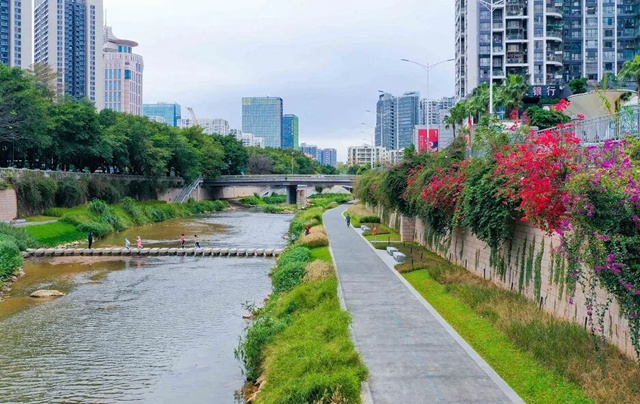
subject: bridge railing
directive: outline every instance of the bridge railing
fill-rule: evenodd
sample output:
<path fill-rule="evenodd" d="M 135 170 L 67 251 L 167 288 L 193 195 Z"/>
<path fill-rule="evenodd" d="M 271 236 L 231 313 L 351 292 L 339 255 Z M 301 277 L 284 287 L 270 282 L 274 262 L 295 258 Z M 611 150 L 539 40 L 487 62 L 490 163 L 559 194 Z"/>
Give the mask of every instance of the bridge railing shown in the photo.
<path fill-rule="evenodd" d="M 272 182 L 280 182 L 284 181 L 291 182 L 302 181 L 300 182 L 311 181 L 315 182 L 320 181 L 338 181 L 342 182 L 353 181 L 358 177 L 355 175 L 324 175 L 320 174 L 306 175 L 294 174 L 290 175 L 286 174 L 280 174 L 276 175 L 228 175 L 206 180 L 213 182 L 245 182 L 249 181 Z"/>

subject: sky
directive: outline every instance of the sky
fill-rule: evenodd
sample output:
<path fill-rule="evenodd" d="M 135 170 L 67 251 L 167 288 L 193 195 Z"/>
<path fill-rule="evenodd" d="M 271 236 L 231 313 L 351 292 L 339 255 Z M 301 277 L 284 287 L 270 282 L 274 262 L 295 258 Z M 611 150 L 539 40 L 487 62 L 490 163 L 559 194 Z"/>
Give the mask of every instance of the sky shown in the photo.
<path fill-rule="evenodd" d="M 427 95 L 426 72 L 419 67 L 399 60 L 403 58 L 431 64 L 454 57 L 454 0 L 118 0 L 104 0 L 108 23 L 117 37 L 137 41 L 140 45 L 134 50 L 145 58 L 144 103 L 179 102 L 184 116 L 188 114 L 186 107 L 193 107 L 197 118 L 225 118 L 233 128 L 241 128 L 241 98 L 251 96 L 278 96 L 284 99 L 284 114 L 296 114 L 300 119 L 300 142 L 338 149 L 338 161 L 346 161 L 348 147 L 370 142 L 375 125 L 375 114 L 366 112 L 375 110 L 379 89 L 397 95 L 410 91 L 420 91 L 423 98 Z M 432 69 L 430 76 L 429 99 L 454 95 L 454 64 L 447 63 Z"/>

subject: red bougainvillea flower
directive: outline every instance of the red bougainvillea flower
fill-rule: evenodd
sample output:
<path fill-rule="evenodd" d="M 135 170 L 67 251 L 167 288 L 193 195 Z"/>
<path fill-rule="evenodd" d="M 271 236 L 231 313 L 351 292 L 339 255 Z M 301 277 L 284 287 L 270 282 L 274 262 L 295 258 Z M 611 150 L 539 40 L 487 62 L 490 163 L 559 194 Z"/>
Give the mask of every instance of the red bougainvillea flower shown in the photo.
<path fill-rule="evenodd" d="M 585 119 L 585 115 L 580 113 L 578 115 L 577 113 L 577 117 L 579 120 L 583 120 Z"/>
<path fill-rule="evenodd" d="M 555 111 L 562 112 L 566 110 L 570 105 L 570 102 L 565 99 L 561 99 L 554 107 Z"/>
<path fill-rule="evenodd" d="M 566 211 L 564 201 L 564 183 L 566 178 L 576 165 L 575 160 L 579 153 L 579 139 L 571 131 L 546 130 L 540 134 L 533 134 L 528 137 L 526 143 L 515 147 L 511 152 L 496 153 L 497 168 L 494 173 L 499 176 L 504 177 L 506 186 L 499 192 L 501 196 L 505 197 L 519 204 L 519 209 L 523 215 L 523 221 L 529 221 L 546 231 L 558 231 L 561 227 L 562 219 Z"/>

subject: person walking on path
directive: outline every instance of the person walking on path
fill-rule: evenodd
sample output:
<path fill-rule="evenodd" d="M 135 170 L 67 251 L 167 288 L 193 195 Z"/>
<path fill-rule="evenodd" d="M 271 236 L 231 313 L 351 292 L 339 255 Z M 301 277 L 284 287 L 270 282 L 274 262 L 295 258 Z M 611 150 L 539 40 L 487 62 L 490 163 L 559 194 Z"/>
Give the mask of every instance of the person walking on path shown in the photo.
<path fill-rule="evenodd" d="M 195 248 L 201 248 L 200 241 L 197 235 L 194 235 L 194 240 Z"/>
<path fill-rule="evenodd" d="M 91 249 L 94 240 L 94 236 L 92 230 L 88 235 L 88 248 Z"/>
<path fill-rule="evenodd" d="M 129 238 L 125 238 L 125 247 L 128 251 L 130 249 L 131 243 L 128 239 Z"/>
<path fill-rule="evenodd" d="M 348 214 L 347 213 L 346 218 L 347 227 L 350 227 L 351 219 L 350 214 Z"/>
<path fill-rule="evenodd" d="M 186 238 L 185 240 L 185 235 L 184 233 L 180 235 L 181 248 L 185 249 L 183 248 L 185 248 L 185 244 Z"/>
<path fill-rule="evenodd" d="M 138 249 L 142 249 L 143 247 L 142 241 L 140 237 L 141 236 L 137 236 L 137 247 Z"/>

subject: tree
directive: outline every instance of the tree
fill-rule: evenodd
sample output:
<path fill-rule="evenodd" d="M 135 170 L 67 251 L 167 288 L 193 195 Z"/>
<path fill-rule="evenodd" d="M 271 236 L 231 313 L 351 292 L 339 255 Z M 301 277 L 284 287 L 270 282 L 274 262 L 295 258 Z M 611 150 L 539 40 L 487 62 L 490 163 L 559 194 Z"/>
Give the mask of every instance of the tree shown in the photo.
<path fill-rule="evenodd" d="M 445 128 L 451 127 L 453 130 L 453 137 L 456 138 L 456 127 L 461 127 L 464 121 L 469 115 L 467 108 L 466 102 L 459 102 L 449 110 L 449 114 L 444 118 Z"/>
<path fill-rule="evenodd" d="M 498 94 L 499 104 L 505 107 L 507 114 L 514 110 L 520 110 L 523 106 L 523 101 L 529 89 L 529 85 L 526 82 L 523 76 L 519 75 L 510 74 L 500 87 L 498 89 Z"/>
<path fill-rule="evenodd" d="M 583 77 L 584 78 L 578 78 L 571 80 L 568 84 L 568 85 L 570 89 L 573 94 L 579 94 L 586 93 L 587 91 L 587 79 Z"/>
<path fill-rule="evenodd" d="M 556 111 L 543 109 L 537 106 L 533 106 L 527 109 L 526 114 L 529 119 L 529 123 L 531 126 L 535 126 L 541 129 L 545 129 L 554 127 L 560 124 L 569 122 L 570 118 L 560 112 Z"/>
<path fill-rule="evenodd" d="M 254 154 L 249 155 L 247 166 L 247 173 L 255 175 L 261 175 L 272 174 L 273 166 L 273 160 L 268 156 L 261 154 Z"/>
<path fill-rule="evenodd" d="M 640 131 L 640 55 L 636 55 L 633 60 L 626 61 L 618 75 L 618 78 L 621 79 L 635 82 L 638 95 L 638 126 L 637 130 Z"/>
<path fill-rule="evenodd" d="M 232 135 L 223 136 L 219 135 L 213 135 L 212 138 L 222 145 L 224 152 L 222 175 L 236 175 L 241 174 L 246 167 L 248 158 L 248 153 L 242 142 Z"/>

